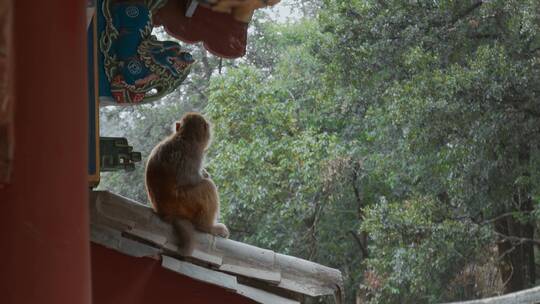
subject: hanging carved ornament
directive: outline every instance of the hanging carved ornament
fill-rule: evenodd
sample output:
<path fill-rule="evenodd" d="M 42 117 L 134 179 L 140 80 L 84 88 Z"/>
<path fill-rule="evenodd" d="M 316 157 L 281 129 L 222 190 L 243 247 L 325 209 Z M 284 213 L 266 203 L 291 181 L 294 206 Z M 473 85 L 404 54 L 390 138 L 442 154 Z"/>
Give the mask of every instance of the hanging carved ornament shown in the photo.
<path fill-rule="evenodd" d="M 190 71 L 190 66 L 194 61 L 190 53 L 183 51 L 178 42 L 168 41 L 159 41 L 152 33 L 152 15 L 167 2 L 163 0 L 152 0 L 136 2 L 132 1 L 124 2 L 109 0 L 102 0 L 101 5 L 101 13 L 98 18 L 98 30 L 101 34 L 99 44 L 100 52 L 102 56 L 100 84 L 100 97 L 111 97 L 114 104 L 138 104 L 157 100 L 177 88 L 186 78 Z"/>
<path fill-rule="evenodd" d="M 244 56 L 246 51 L 248 24 L 255 10 L 277 4 L 280 0 L 246 0 L 242 1 L 234 0 L 169 0 L 165 5 L 158 9 L 154 16 L 153 21 L 156 26 L 162 26 L 172 36 L 187 43 L 202 42 L 207 50 L 217 56 L 225 58 L 238 58 Z"/>
<path fill-rule="evenodd" d="M 9 181 L 11 173 L 14 148 L 13 111 L 13 85 L 12 81 L 13 77 L 13 59 L 11 55 L 11 36 L 12 32 L 11 28 L 12 4 L 11 0 L 0 0 L 0 188 Z"/>

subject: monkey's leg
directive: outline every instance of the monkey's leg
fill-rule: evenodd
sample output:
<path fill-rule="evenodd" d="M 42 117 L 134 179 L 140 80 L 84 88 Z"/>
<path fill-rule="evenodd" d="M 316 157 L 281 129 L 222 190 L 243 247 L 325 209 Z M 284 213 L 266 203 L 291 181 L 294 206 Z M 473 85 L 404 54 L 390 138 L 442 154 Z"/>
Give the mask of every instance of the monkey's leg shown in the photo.
<path fill-rule="evenodd" d="M 197 187 L 198 196 L 200 200 L 199 203 L 201 209 L 194 220 L 194 224 L 197 229 L 208 233 L 226 238 L 229 236 L 229 232 L 226 226 L 221 223 L 216 223 L 216 219 L 219 212 L 219 199 L 216 187 L 210 179 L 205 178 Z"/>

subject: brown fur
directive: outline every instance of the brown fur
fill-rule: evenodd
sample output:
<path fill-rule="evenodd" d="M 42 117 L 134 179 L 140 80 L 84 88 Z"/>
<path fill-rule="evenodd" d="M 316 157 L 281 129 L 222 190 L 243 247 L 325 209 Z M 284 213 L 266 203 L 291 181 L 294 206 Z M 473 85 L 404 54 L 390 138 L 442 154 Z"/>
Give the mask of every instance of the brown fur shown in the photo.
<path fill-rule="evenodd" d="M 228 238 L 229 232 L 225 225 L 216 222 L 219 212 L 219 198 L 216 186 L 202 168 L 204 153 L 210 142 L 211 133 L 209 124 L 202 115 L 195 113 L 187 113 L 177 125 L 177 131 L 157 145 L 151 153 L 146 166 L 146 186 L 149 198 L 156 212 L 165 220 L 172 223 L 178 220 L 187 220 L 192 223 L 195 228 L 201 231 Z M 186 227 L 176 223 L 175 227 Z"/>

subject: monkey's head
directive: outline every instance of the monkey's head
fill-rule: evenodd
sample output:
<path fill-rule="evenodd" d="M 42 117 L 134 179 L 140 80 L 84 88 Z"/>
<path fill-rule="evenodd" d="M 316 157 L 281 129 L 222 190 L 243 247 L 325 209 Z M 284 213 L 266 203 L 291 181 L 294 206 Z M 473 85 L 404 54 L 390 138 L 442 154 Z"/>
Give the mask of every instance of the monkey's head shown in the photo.
<path fill-rule="evenodd" d="M 200 144 L 205 148 L 207 147 L 210 141 L 211 135 L 211 127 L 209 123 L 201 114 L 193 112 L 189 112 L 184 115 L 180 121 L 176 122 L 175 128 L 178 135 L 182 137 L 185 140 L 193 142 Z"/>

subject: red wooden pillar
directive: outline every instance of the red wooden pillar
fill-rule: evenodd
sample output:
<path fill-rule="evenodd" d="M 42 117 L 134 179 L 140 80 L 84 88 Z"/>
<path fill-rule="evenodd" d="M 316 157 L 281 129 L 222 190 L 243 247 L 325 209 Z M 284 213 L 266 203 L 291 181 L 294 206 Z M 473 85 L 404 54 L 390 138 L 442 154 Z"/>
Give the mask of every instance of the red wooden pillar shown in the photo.
<path fill-rule="evenodd" d="M 10 184 L 0 190 L 0 302 L 6 304 L 47 303 L 56 304 L 90 304 L 90 271 L 87 199 L 87 118 L 86 59 L 85 0 L 63 0 L 29 1 L 12 0 L 14 7 L 13 42 L 15 67 L 15 110 L 14 114 L 15 146 L 13 169 Z"/>

